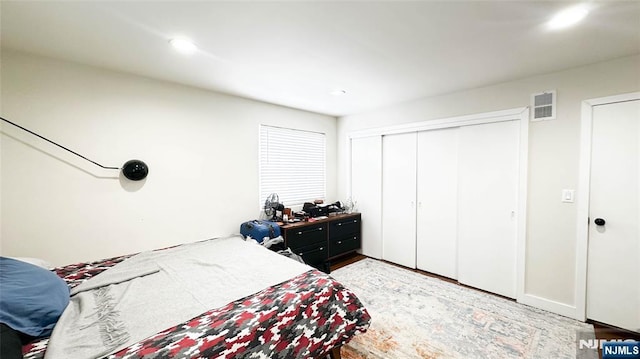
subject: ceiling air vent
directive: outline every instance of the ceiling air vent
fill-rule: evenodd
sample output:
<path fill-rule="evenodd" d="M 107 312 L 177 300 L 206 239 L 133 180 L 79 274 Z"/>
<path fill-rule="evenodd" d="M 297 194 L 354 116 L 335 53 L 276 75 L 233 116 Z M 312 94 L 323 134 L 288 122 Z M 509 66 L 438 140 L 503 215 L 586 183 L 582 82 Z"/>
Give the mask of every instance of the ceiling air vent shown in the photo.
<path fill-rule="evenodd" d="M 531 96 L 532 108 L 532 116 L 531 121 L 551 120 L 556 118 L 556 90 L 551 90 L 540 93 L 534 94 Z"/>

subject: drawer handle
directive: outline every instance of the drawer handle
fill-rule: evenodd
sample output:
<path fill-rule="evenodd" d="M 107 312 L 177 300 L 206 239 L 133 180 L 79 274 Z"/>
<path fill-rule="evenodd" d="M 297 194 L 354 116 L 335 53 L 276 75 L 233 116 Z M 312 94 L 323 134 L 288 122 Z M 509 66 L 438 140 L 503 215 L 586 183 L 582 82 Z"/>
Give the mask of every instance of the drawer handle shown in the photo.
<path fill-rule="evenodd" d="M 357 236 L 354 236 L 353 239 L 356 240 L 357 238 Z"/>
<path fill-rule="evenodd" d="M 343 223 L 338 223 L 337 226 L 342 226 Z"/>
<path fill-rule="evenodd" d="M 320 252 L 321 251 L 325 249 L 322 247 L 319 248 Z"/>
<path fill-rule="evenodd" d="M 316 231 L 322 231 L 323 229 L 323 227 L 318 227 L 320 228 L 317 228 L 307 231 L 308 233 Z M 297 235 L 301 235 L 305 232 L 301 231 L 299 231 L 298 230 Z"/>
<path fill-rule="evenodd" d="M 342 241 L 338 241 L 337 244 L 342 244 Z"/>
<path fill-rule="evenodd" d="M 355 223 L 356 223 L 359 221 L 357 220 L 352 221 Z"/>

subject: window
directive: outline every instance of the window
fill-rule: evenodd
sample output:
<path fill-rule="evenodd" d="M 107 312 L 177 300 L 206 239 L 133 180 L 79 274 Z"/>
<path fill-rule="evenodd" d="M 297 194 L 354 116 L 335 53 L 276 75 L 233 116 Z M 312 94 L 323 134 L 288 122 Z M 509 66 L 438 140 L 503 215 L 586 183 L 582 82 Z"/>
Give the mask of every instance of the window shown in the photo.
<path fill-rule="evenodd" d="M 326 141 L 325 134 L 314 132 L 261 125 L 260 130 L 260 156 L 259 160 L 260 204 L 262 208 L 268 195 L 272 193 L 277 193 L 281 202 L 287 207 L 298 205 L 317 199 L 325 199 L 326 155 Z"/>

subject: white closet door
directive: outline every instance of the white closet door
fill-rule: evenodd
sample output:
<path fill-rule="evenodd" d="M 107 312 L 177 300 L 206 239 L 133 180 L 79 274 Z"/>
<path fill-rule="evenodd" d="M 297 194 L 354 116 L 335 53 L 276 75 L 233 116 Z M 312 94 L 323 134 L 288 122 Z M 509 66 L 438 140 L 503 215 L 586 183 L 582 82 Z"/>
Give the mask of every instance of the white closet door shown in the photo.
<path fill-rule="evenodd" d="M 351 140 L 351 199 L 356 202 L 356 209 L 361 212 L 362 220 L 362 254 L 378 259 L 382 258 L 382 176 L 382 136 L 355 138 Z"/>
<path fill-rule="evenodd" d="M 417 191 L 418 206 L 417 211 L 417 219 L 416 264 L 417 268 L 451 278 L 457 279 L 457 214 L 458 140 L 458 127 L 447 129 L 418 132 Z"/>
<path fill-rule="evenodd" d="M 587 317 L 591 319 L 620 327 L 632 331 L 640 332 L 640 157 L 640 100 L 594 106 L 593 113 L 590 196 L 589 201 L 589 230 L 587 278 Z"/>
<path fill-rule="evenodd" d="M 415 269 L 416 253 L 416 208 L 415 204 L 416 198 L 416 139 L 416 132 L 382 136 L 382 171 L 383 175 L 382 208 L 383 259 Z"/>
<path fill-rule="evenodd" d="M 461 283 L 513 298 L 516 296 L 516 264 L 517 214 L 519 134 L 519 120 L 460 127 L 459 134 L 458 211 L 458 279 Z"/>

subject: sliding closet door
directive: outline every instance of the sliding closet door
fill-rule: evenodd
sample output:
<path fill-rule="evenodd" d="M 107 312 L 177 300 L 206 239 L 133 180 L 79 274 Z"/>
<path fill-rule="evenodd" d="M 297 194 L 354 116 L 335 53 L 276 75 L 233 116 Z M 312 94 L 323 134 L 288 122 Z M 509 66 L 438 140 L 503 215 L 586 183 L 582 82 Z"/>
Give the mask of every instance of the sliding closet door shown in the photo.
<path fill-rule="evenodd" d="M 519 138 L 519 121 L 508 121 L 487 124 L 461 127 L 459 132 L 458 213 L 458 279 L 461 283 L 513 298 L 516 296 L 516 261 L 518 170 Z"/>
<path fill-rule="evenodd" d="M 417 219 L 416 264 L 417 268 L 451 278 L 457 278 L 457 211 L 458 143 L 458 128 L 426 131 L 418 133 L 417 182 Z"/>
<path fill-rule="evenodd" d="M 383 136 L 382 141 L 382 221 L 383 247 L 382 258 L 389 261 L 415 269 L 416 257 L 416 209 L 415 205 L 416 197 L 416 132 Z"/>
<path fill-rule="evenodd" d="M 355 138 L 351 140 L 351 197 L 362 217 L 362 254 L 378 259 L 382 258 L 382 176 L 382 136 L 377 136 L 362 138 Z"/>

